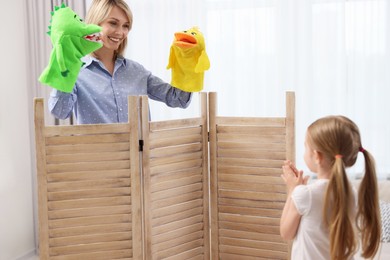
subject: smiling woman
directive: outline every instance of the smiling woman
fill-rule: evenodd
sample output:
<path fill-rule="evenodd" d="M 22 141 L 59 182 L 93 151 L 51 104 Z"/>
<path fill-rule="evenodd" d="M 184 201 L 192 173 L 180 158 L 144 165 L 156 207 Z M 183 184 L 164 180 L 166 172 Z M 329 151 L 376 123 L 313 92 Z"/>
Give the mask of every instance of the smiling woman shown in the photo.
<path fill-rule="evenodd" d="M 49 101 L 49 109 L 55 117 L 62 119 L 68 118 L 73 111 L 78 124 L 120 123 L 128 121 L 127 96 L 132 95 L 148 95 L 150 99 L 162 102 L 170 107 L 186 108 L 190 104 L 191 98 L 191 93 L 175 88 L 154 75 L 140 64 L 124 57 L 124 52 L 127 45 L 128 34 L 132 27 L 133 17 L 131 10 L 124 0 L 93 0 L 86 16 L 86 23 L 99 25 L 102 29 L 100 38 L 104 46 L 83 59 L 84 65 L 80 71 L 75 85 L 71 93 L 66 93 L 53 89 Z"/>

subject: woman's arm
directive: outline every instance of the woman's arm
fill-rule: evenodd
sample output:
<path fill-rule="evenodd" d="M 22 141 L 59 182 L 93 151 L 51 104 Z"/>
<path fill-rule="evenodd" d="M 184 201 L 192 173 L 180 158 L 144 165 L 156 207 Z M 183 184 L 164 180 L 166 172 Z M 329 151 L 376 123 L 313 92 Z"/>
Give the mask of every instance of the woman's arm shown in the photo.
<path fill-rule="evenodd" d="M 191 101 L 192 93 L 183 91 L 174 87 L 157 77 L 150 74 L 148 78 L 148 82 L 147 91 L 149 98 L 158 101 L 164 102 L 167 106 L 171 107 L 175 107 L 186 108 L 188 107 Z"/>
<path fill-rule="evenodd" d="M 72 93 L 68 93 L 62 92 L 54 88 L 51 92 L 48 102 L 48 106 L 49 110 L 55 117 L 60 119 L 64 119 L 68 118 L 71 114 L 73 109 L 73 107 L 77 99 L 77 95 L 73 92 Z"/>

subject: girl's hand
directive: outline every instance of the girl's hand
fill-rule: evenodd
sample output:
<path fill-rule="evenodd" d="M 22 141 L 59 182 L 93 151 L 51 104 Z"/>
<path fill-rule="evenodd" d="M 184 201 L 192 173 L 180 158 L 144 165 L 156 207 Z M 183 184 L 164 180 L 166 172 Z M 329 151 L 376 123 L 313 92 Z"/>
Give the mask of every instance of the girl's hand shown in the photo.
<path fill-rule="evenodd" d="M 309 176 L 307 176 L 303 177 L 303 171 L 298 169 L 293 165 L 291 161 L 285 161 L 282 167 L 283 171 L 283 173 L 281 176 L 284 181 L 286 184 L 288 194 L 290 194 L 295 187 L 299 185 L 306 185 L 309 178 Z"/>

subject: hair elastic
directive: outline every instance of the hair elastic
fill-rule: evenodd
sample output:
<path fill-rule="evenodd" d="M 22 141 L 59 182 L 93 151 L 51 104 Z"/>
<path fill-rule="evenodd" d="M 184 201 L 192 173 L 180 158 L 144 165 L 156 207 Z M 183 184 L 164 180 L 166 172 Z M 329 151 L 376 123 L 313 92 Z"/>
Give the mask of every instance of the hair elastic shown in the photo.
<path fill-rule="evenodd" d="M 336 154 L 335 157 L 336 159 L 344 157 L 340 154 Z"/>
<path fill-rule="evenodd" d="M 359 151 L 363 153 L 365 150 L 363 147 L 359 147 Z"/>

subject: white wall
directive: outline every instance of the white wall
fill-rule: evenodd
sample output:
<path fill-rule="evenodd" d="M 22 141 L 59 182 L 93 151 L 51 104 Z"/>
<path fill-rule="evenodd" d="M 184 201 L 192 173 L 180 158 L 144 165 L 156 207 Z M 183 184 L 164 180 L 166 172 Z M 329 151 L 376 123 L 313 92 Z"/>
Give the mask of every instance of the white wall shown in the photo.
<path fill-rule="evenodd" d="M 2 1 L 2 14 L 0 18 L 0 30 L 1 34 L 0 47 L 2 53 L 0 61 L 1 92 L 0 97 L 0 260 L 14 260 L 35 250 L 32 179 L 33 175 L 29 129 L 29 115 L 32 111 L 31 103 L 28 99 L 28 85 L 26 72 L 28 61 L 26 55 L 27 40 L 24 11 L 25 0 Z"/>

